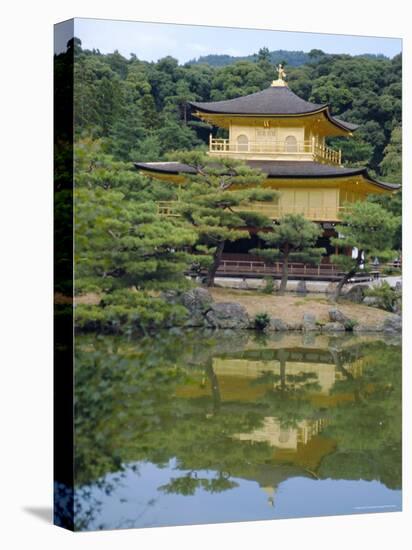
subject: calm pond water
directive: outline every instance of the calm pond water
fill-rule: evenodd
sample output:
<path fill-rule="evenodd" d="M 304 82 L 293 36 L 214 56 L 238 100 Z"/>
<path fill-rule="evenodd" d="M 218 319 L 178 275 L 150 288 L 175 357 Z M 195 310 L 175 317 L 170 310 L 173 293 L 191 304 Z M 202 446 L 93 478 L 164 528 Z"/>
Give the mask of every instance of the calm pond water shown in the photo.
<path fill-rule="evenodd" d="M 153 337 L 137 339 L 107 336 L 81 336 L 77 338 L 76 361 L 76 456 L 75 527 L 79 530 L 89 530 L 208 523 L 401 510 L 401 353 L 399 341 L 377 336 L 332 336 L 292 334 L 265 336 L 251 332 L 164 331 Z"/>

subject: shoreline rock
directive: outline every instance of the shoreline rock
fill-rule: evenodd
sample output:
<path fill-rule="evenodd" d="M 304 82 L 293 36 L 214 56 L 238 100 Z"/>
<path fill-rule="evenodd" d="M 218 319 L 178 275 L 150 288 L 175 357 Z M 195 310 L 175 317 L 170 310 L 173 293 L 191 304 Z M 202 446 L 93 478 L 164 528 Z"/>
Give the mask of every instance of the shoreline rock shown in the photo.
<path fill-rule="evenodd" d="M 302 328 L 303 331 L 312 331 L 319 330 L 319 325 L 317 325 L 316 318 L 314 314 L 307 312 L 306 311 L 303 315 L 303 319 Z"/>
<path fill-rule="evenodd" d="M 333 323 L 339 323 L 344 325 L 346 323 L 350 321 L 350 319 L 338 309 L 336 308 L 331 308 L 328 313 L 330 321 Z"/>
<path fill-rule="evenodd" d="M 184 306 L 188 312 L 186 320 L 182 323 L 184 327 L 189 328 L 201 327 L 213 329 L 238 329 L 243 330 L 255 328 L 254 318 L 250 317 L 246 308 L 238 302 L 215 302 L 209 291 L 201 286 L 184 292 L 172 291 L 167 291 L 162 294 L 163 298 L 170 303 L 177 304 Z M 288 331 L 337 333 L 348 332 L 360 333 L 365 332 L 385 332 L 395 334 L 402 333 L 402 318 L 400 314 L 390 313 L 380 322 L 358 322 L 355 318 L 351 319 L 338 308 L 334 307 L 328 310 L 329 322 L 319 322 L 314 314 L 310 312 L 304 312 L 301 321 L 293 322 L 272 315 L 268 324 L 265 328 L 264 332 L 284 332 Z M 363 287 L 355 293 L 360 298 Z M 355 285 L 360 288 L 365 285 Z"/>
<path fill-rule="evenodd" d="M 245 329 L 250 328 L 250 319 L 245 307 L 237 303 L 231 302 L 220 302 L 216 303 L 213 303 L 205 316 L 208 326 L 213 328 L 234 329 Z"/>

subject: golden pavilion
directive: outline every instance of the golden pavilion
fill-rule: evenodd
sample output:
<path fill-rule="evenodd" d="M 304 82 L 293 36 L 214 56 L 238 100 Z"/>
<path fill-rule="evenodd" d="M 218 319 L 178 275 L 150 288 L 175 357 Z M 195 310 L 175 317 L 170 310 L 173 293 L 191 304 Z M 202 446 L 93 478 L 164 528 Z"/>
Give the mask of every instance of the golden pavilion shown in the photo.
<path fill-rule="evenodd" d="M 348 203 L 366 199 L 369 194 L 389 194 L 398 189 L 399 185 L 379 181 L 370 176 L 365 167 L 345 167 L 342 163 L 342 152 L 326 146 L 326 137 L 351 137 L 358 126 L 333 116 L 329 104 L 315 104 L 298 97 L 287 85 L 283 67 L 278 65 L 278 79 L 273 81 L 269 87 L 261 91 L 233 99 L 211 102 L 189 102 L 194 116 L 212 125 L 214 129 L 209 137 L 208 154 L 212 157 L 226 157 L 244 160 L 247 164 L 264 172 L 268 176 L 263 185 L 279 191 L 279 199 L 272 203 L 255 203 L 247 210 L 255 210 L 265 214 L 274 221 L 288 213 L 301 213 L 307 218 L 322 225 L 324 232 L 317 245 L 327 248 L 327 256 L 336 252 L 330 243 L 330 238 L 336 235 L 334 227 Z M 194 171 L 192 167 L 176 162 L 143 162 L 134 164 L 138 170 L 153 177 L 178 182 L 184 181 L 185 175 Z M 243 253 L 256 246 L 256 236 L 248 244 L 228 243 L 225 253 Z M 215 137 L 217 128 L 226 129 L 228 138 Z"/>

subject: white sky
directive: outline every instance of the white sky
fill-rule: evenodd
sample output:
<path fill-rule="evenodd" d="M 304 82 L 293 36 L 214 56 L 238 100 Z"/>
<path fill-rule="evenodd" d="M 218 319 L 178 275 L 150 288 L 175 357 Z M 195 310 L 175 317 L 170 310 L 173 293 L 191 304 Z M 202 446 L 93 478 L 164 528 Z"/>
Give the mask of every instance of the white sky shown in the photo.
<path fill-rule="evenodd" d="M 315 48 L 330 53 L 360 54 L 365 53 L 382 53 L 391 58 L 402 50 L 402 41 L 398 38 L 392 38 L 292 32 L 267 30 L 260 30 L 173 24 L 75 18 L 75 37 L 81 38 L 83 49 L 98 49 L 103 53 L 109 53 L 117 50 L 127 58 L 133 52 L 140 60 L 155 61 L 170 54 L 182 63 L 199 56 L 210 54 L 229 54 L 235 56 L 252 54 L 265 46 L 271 50 L 302 50 L 307 52 Z"/>

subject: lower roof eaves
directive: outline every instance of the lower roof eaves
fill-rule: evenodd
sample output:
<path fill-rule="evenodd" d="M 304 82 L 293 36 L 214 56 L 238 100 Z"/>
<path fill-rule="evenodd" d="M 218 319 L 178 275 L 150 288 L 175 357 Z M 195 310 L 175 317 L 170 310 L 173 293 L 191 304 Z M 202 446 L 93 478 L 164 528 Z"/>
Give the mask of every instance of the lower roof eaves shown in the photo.
<path fill-rule="evenodd" d="M 245 162 L 252 168 L 260 169 L 262 172 L 266 173 L 269 179 L 318 179 L 327 178 L 346 177 L 358 175 L 362 176 L 372 184 L 384 189 L 394 191 L 400 188 L 399 184 L 377 181 L 369 175 L 367 169 L 363 167 L 346 168 L 342 166 L 325 164 L 312 161 L 268 161 L 250 160 Z M 139 170 L 155 174 L 174 175 L 195 174 L 196 171 L 194 167 L 178 162 L 147 162 L 137 163 L 133 165 Z"/>

